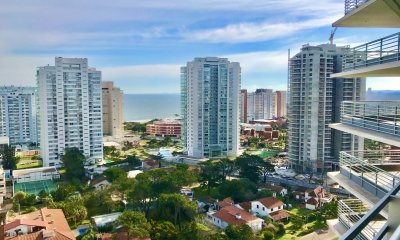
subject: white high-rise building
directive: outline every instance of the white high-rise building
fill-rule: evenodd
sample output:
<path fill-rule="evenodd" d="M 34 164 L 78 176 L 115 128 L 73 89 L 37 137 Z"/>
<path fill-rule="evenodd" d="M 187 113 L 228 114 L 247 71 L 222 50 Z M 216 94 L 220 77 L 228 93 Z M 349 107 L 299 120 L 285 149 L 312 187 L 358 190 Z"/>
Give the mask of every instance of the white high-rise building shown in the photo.
<path fill-rule="evenodd" d="M 69 58 L 55 57 L 55 66 L 48 66 L 40 67 L 37 71 L 37 76 L 40 122 L 40 137 L 41 153 L 44 166 L 61 166 L 60 158 L 66 148 L 76 147 L 79 148 L 88 160 L 101 160 L 103 156 L 102 123 L 102 109 L 101 72 L 93 68 L 89 68 L 87 58 Z"/>
<path fill-rule="evenodd" d="M 239 140 L 239 117 L 241 70 L 239 63 L 234 62 L 230 62 L 225 58 L 208 57 L 204 58 L 196 58 L 185 66 L 181 68 L 181 102 L 183 123 L 182 128 L 182 139 L 188 155 L 195 157 L 219 157 L 234 156 L 238 154 Z"/>
<path fill-rule="evenodd" d="M 25 87 L 5 86 L 0 88 L 0 136 L 7 136 L 11 145 L 24 144 L 37 144 L 38 142 L 37 129 L 35 88 L 31 87 Z"/>
<path fill-rule="evenodd" d="M 342 63 L 342 56 L 348 49 L 344 47 L 338 47 L 333 44 L 325 44 L 316 46 L 304 45 L 299 53 L 290 59 L 290 73 L 288 115 L 289 129 L 288 127 L 289 147 L 289 160 L 291 167 L 300 172 L 309 172 L 322 173 L 333 168 L 337 165 L 339 157 L 339 151 L 346 150 L 363 150 L 363 139 L 333 130 L 328 125 L 340 119 L 340 102 L 346 100 L 359 101 L 365 99 L 365 93 L 366 83 L 365 78 L 352 78 L 348 79 L 338 78 L 332 79 L 331 74 L 341 71 Z"/>
<path fill-rule="evenodd" d="M 113 82 L 109 81 L 102 81 L 102 104 L 103 128 L 103 132 L 104 136 L 111 136 L 115 138 L 119 138 L 123 137 L 123 124 L 124 120 L 123 109 L 123 91 L 118 88 L 113 86 Z"/>
<path fill-rule="evenodd" d="M 271 119 L 273 116 L 273 93 L 272 89 L 256 89 L 256 91 L 251 93 L 247 93 L 247 99 L 248 109 L 247 107 L 248 120 L 267 119 Z"/>

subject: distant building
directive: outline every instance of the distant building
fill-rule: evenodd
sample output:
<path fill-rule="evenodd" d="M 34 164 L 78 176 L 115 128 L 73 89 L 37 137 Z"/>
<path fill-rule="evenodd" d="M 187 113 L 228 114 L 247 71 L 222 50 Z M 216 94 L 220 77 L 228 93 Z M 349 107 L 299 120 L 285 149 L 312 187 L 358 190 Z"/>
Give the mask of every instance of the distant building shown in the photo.
<path fill-rule="evenodd" d="M 241 137 L 248 137 L 246 138 L 253 137 L 258 137 L 264 140 L 266 140 L 270 141 L 276 139 L 278 139 L 279 135 L 279 131 L 277 130 L 273 130 L 273 129 L 270 125 L 262 124 L 248 124 L 242 123 L 241 126 Z"/>
<path fill-rule="evenodd" d="M 286 98 L 287 92 L 285 91 L 275 91 L 273 95 L 273 116 L 277 118 L 284 117 L 288 116 L 287 115 L 287 102 Z"/>
<path fill-rule="evenodd" d="M 207 57 L 205 58 L 196 58 L 185 66 L 181 68 L 181 111 L 183 120 L 182 133 L 182 141 L 188 155 L 194 157 L 220 157 L 235 156 L 238 154 L 239 142 L 239 121 L 241 69 L 239 63 L 230 62 L 225 58 Z"/>
<path fill-rule="evenodd" d="M 26 144 L 38 144 L 36 105 L 36 92 L 34 87 L 24 87 L 6 86 L 4 87 L 0 87 L 0 136 L 7 136 L 11 145 Z"/>
<path fill-rule="evenodd" d="M 0 226 L 0 239 L 11 240 L 26 240 L 30 239 L 41 240 L 50 239 L 71 240 L 75 240 L 75 237 L 69 226 L 64 214 L 61 209 L 54 209 L 42 208 L 42 209 L 26 214 L 20 215 L 16 218 L 12 219 L 4 225 Z"/>
<path fill-rule="evenodd" d="M 124 120 L 123 97 L 123 91 L 118 88 L 113 86 L 113 82 L 109 81 L 103 81 L 102 84 L 102 109 L 103 131 L 103 135 L 107 136 L 111 136 L 117 138 L 123 137 L 123 124 Z"/>
<path fill-rule="evenodd" d="M 247 93 L 247 113 L 248 117 L 247 118 L 248 120 L 263 119 L 272 119 L 273 117 L 273 90 L 271 89 L 256 89 L 256 91 L 251 93 Z"/>
<path fill-rule="evenodd" d="M 247 100 L 248 100 L 247 94 L 247 90 L 246 89 L 242 89 L 240 93 L 240 122 L 243 123 L 247 123 L 248 111 L 247 113 L 248 104 Z"/>
<path fill-rule="evenodd" d="M 40 67 L 37 71 L 38 97 L 39 99 L 41 137 L 40 138 L 41 154 L 44 166 L 52 166 L 61 167 L 62 164 L 60 158 L 66 148 L 77 147 L 85 156 L 89 160 L 94 160 L 101 161 L 103 157 L 102 120 L 102 111 L 101 72 L 88 66 L 88 60 L 85 58 L 69 58 L 55 57 L 55 66 L 50 66 Z"/>
<path fill-rule="evenodd" d="M 91 222 L 93 226 L 98 227 L 103 227 L 111 224 L 115 222 L 122 213 L 120 212 L 117 212 L 113 213 L 101 215 L 91 217 Z"/>
<path fill-rule="evenodd" d="M 0 167 L 0 207 L 3 203 L 4 198 L 6 195 L 6 178 L 5 173 L 2 167 Z"/>
<path fill-rule="evenodd" d="M 182 124 L 180 120 L 174 119 L 163 119 L 163 120 L 152 122 L 154 123 L 148 124 L 146 126 L 146 132 L 148 135 L 155 136 L 159 136 L 163 137 L 168 136 L 176 138 L 179 138 L 181 135 Z"/>
<path fill-rule="evenodd" d="M 14 170 L 12 172 L 12 178 L 14 183 L 21 183 L 38 181 L 59 179 L 60 178 L 60 174 L 59 173 L 55 167 L 42 167 L 38 168 L 30 168 L 26 169 Z"/>
<path fill-rule="evenodd" d="M 363 139 L 331 129 L 328 125 L 335 122 L 340 118 L 340 107 L 341 101 L 358 101 L 364 99 L 366 83 L 365 78 L 332 78 L 331 74 L 341 71 L 342 61 L 342 55 L 347 51 L 347 47 L 338 47 L 333 44 L 323 44 L 316 46 L 304 45 L 299 53 L 292 57 L 289 62 L 290 68 L 289 96 L 288 113 L 289 162 L 291 167 L 298 172 L 306 172 L 323 173 L 333 168 L 338 162 L 340 151 L 355 150 L 363 150 Z"/>

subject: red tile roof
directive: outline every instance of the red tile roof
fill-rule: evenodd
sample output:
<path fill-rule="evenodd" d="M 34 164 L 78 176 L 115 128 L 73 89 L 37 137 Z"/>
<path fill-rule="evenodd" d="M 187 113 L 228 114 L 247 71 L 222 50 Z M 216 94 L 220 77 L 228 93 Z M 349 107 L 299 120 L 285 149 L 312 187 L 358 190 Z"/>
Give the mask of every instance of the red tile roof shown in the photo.
<path fill-rule="evenodd" d="M 278 199 L 274 197 L 267 197 L 263 198 L 255 200 L 256 201 L 258 201 L 266 207 L 270 209 L 281 206 L 283 206 L 283 202 Z"/>
<path fill-rule="evenodd" d="M 314 198 L 311 198 L 307 200 L 306 203 L 312 205 L 316 205 L 314 206 L 318 205 L 318 200 Z"/>
<path fill-rule="evenodd" d="M 251 202 L 242 202 L 244 203 L 239 203 L 240 208 L 241 207 L 246 211 L 250 211 L 251 209 Z"/>
<path fill-rule="evenodd" d="M 250 222 L 259 220 L 262 221 L 262 219 L 258 218 L 255 216 L 245 211 L 234 206 L 226 206 L 219 211 L 213 214 L 213 216 L 220 219 L 225 222 L 229 224 L 238 225 L 245 224 Z"/>
<path fill-rule="evenodd" d="M 36 232 L 24 235 L 21 235 L 9 238 L 5 238 L 8 240 L 44 240 L 42 239 L 49 240 L 68 240 L 75 239 L 75 237 L 73 238 L 68 237 L 64 235 L 56 230 L 54 231 L 53 236 L 45 238 L 43 236 L 43 232 L 44 234 L 45 230 L 41 230 Z"/>
<path fill-rule="evenodd" d="M 229 197 L 227 198 L 226 198 L 221 201 L 216 203 L 216 204 L 222 208 L 228 206 L 233 205 L 234 203 L 233 199 Z"/>
<path fill-rule="evenodd" d="M 286 210 L 280 210 L 272 213 L 270 213 L 270 217 L 275 221 L 279 221 L 283 219 L 287 219 L 289 216 L 289 215 Z"/>

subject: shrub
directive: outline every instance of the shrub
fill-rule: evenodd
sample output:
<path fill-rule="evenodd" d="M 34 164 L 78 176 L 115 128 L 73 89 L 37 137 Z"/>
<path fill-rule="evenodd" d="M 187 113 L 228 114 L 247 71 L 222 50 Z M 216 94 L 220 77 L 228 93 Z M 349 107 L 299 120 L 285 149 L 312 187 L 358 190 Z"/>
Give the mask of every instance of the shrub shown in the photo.
<path fill-rule="evenodd" d="M 274 238 L 274 234 L 272 232 L 268 231 L 264 231 L 263 234 L 263 240 L 273 240 Z"/>

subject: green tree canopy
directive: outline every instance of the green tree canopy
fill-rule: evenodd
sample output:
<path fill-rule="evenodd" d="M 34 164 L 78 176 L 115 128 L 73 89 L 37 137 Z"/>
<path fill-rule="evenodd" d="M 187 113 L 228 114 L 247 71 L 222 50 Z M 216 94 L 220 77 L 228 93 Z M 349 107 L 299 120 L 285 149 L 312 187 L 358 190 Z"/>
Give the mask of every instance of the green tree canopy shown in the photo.
<path fill-rule="evenodd" d="M 251 240 L 255 239 L 255 236 L 251 228 L 246 224 L 239 225 L 241 226 L 230 225 L 225 229 L 225 233 L 230 240 Z"/>
<path fill-rule="evenodd" d="M 150 235 L 151 226 L 149 222 L 147 220 L 144 214 L 145 213 L 133 211 L 124 211 L 117 220 L 116 223 L 117 226 L 121 226 L 125 228 L 127 232 L 128 238 L 128 239 L 149 237 Z"/>
<path fill-rule="evenodd" d="M 189 222 L 193 220 L 196 214 L 197 209 L 195 204 L 187 199 L 186 197 L 180 194 L 163 194 L 159 197 L 158 202 L 157 214 L 160 219 L 173 222 L 175 226 L 176 225 L 180 225 L 184 222 Z"/>
<path fill-rule="evenodd" d="M 118 179 L 125 180 L 127 177 L 127 173 L 122 169 L 118 167 L 111 167 L 107 169 L 103 172 L 103 173 L 107 180 L 112 183 Z"/>
<path fill-rule="evenodd" d="M 17 169 L 17 165 L 20 159 L 15 155 L 15 148 L 7 145 L 5 145 L 0 147 L 0 158 L 2 161 L 2 163 L 3 169 L 12 170 L 13 170 Z"/>
<path fill-rule="evenodd" d="M 236 158 L 235 162 L 237 167 L 239 168 L 240 174 L 243 178 L 246 178 L 256 183 L 259 182 L 260 176 L 260 171 L 259 166 L 262 164 L 263 160 L 262 158 L 256 155 L 250 155 L 246 153 Z"/>
<path fill-rule="evenodd" d="M 61 157 L 61 159 L 65 168 L 66 172 L 66 176 L 68 180 L 76 179 L 81 180 L 83 179 L 85 175 L 84 168 L 85 157 L 79 149 L 75 147 L 71 148 L 66 148 L 64 153 Z"/>
<path fill-rule="evenodd" d="M 152 221 L 151 224 L 151 230 L 150 235 L 152 240 L 174 240 L 178 238 L 178 232 L 174 225 L 171 222 L 167 221 L 160 222 Z"/>
<path fill-rule="evenodd" d="M 232 197 L 235 201 L 239 202 L 248 201 L 254 199 L 255 196 L 257 192 L 257 189 L 256 184 L 249 180 L 245 178 L 241 179 L 228 181 L 228 180 L 225 181 L 218 187 L 219 197 L 221 199 L 228 197 Z"/>

